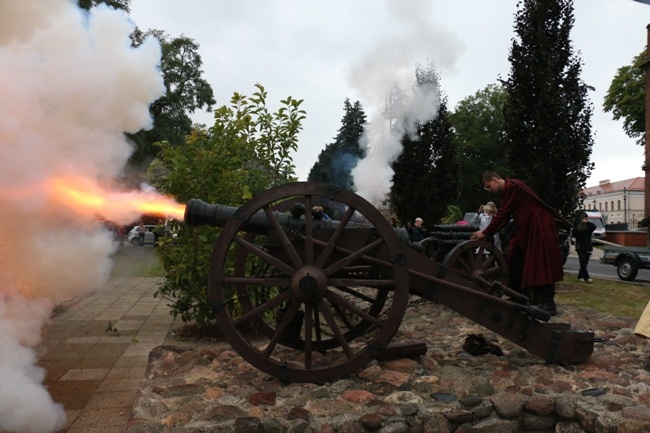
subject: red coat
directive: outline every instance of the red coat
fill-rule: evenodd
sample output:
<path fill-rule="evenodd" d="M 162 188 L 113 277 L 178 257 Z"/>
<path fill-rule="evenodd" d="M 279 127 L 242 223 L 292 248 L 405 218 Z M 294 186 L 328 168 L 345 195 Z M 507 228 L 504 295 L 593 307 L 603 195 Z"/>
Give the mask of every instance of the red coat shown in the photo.
<path fill-rule="evenodd" d="M 502 192 L 501 201 L 497 214 L 493 217 L 492 222 L 482 231 L 486 235 L 491 236 L 495 234 L 513 217 L 515 224 L 515 233 L 508 248 L 519 247 L 524 253 L 524 264 L 522 280 L 522 287 L 550 285 L 563 279 L 563 269 L 559 245 L 558 232 L 553 213 L 529 194 L 536 194 L 520 180 L 506 179 L 504 188 Z M 519 185 L 527 191 L 522 190 Z M 512 184 L 517 181 L 517 185 Z"/>

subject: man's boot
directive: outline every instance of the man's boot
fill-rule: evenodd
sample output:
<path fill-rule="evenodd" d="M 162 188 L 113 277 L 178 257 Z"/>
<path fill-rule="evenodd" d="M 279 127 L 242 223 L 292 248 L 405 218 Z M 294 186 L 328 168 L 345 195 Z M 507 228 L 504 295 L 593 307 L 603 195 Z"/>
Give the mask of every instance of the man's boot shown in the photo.
<path fill-rule="evenodd" d="M 541 308 L 545 301 L 544 292 L 545 287 L 531 287 L 529 293 L 528 297 L 529 295 L 530 303 L 533 305 Z"/>
<path fill-rule="evenodd" d="M 541 308 L 552 316 L 554 316 L 557 314 L 557 310 L 554 298 L 555 296 L 555 285 L 543 287 L 543 302 Z"/>

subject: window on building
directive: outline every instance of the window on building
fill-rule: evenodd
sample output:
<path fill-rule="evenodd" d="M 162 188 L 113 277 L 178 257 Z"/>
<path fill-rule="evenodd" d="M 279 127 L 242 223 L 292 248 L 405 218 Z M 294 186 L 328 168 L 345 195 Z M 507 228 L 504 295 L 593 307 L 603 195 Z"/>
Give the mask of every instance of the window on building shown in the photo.
<path fill-rule="evenodd" d="M 621 209 L 621 204 L 619 199 L 617 202 L 617 210 L 620 211 Z"/>
<path fill-rule="evenodd" d="M 614 211 L 614 202 L 612 199 L 611 204 L 611 210 Z"/>
<path fill-rule="evenodd" d="M 608 211 L 608 202 L 605 202 L 605 211 Z"/>

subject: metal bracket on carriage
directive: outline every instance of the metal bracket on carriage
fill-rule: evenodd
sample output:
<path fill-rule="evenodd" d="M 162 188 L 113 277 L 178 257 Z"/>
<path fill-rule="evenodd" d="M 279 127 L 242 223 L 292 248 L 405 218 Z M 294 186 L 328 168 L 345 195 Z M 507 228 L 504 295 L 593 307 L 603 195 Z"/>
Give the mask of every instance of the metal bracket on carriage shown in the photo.
<path fill-rule="evenodd" d="M 499 281 L 492 281 L 485 279 L 483 276 L 479 275 L 474 277 L 473 282 L 480 287 L 487 289 L 488 293 L 495 297 L 494 301 L 503 303 L 516 310 L 523 312 L 532 318 L 546 322 L 550 320 L 551 316 L 549 313 L 529 303 L 529 298 L 522 294 L 510 288 L 505 286 Z M 509 297 L 506 299 L 501 299 L 505 295 Z"/>

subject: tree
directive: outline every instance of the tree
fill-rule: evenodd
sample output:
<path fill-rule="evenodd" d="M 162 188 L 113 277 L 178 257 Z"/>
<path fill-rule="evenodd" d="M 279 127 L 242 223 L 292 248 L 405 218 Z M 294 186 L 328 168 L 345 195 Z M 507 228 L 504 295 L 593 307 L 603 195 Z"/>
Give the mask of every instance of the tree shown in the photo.
<path fill-rule="evenodd" d="M 450 113 L 450 120 L 455 130 L 459 165 L 459 195 L 458 206 L 463 211 L 474 211 L 480 204 L 491 200 L 483 189 L 482 174 L 489 169 L 502 173 L 508 173 L 508 158 L 503 152 L 505 142 L 504 129 L 503 107 L 506 97 L 505 89 L 499 84 L 490 84 L 483 89 L 459 102 L 454 112 Z"/>
<path fill-rule="evenodd" d="M 358 100 L 353 105 L 347 97 L 344 102 L 344 115 L 337 135 L 334 142 L 327 145 L 323 151 L 319 154 L 318 159 L 310 171 L 308 180 L 330 183 L 346 189 L 352 189 L 352 182 L 351 171 L 356 165 L 359 159 L 363 158 L 364 154 L 359 144 L 360 139 L 363 133 L 366 120 L 366 116 L 361 104 Z"/>
<path fill-rule="evenodd" d="M 184 144 L 186 136 L 192 131 L 192 121 L 189 115 L 200 109 L 205 109 L 209 111 L 216 102 L 213 95 L 213 90 L 207 81 L 202 78 L 202 60 L 198 52 L 199 46 L 195 41 L 185 36 L 172 38 L 162 31 L 156 30 L 150 30 L 144 33 L 137 28 L 132 37 L 133 45 L 138 46 L 142 43 L 145 37 L 150 35 L 156 37 L 160 41 L 162 50 L 161 67 L 166 93 L 152 104 L 150 109 L 154 122 L 153 130 L 136 132 L 128 137 L 137 145 L 129 163 L 136 166 L 149 163 L 155 156 L 158 150 L 154 144 L 164 140 L 175 146 Z"/>
<path fill-rule="evenodd" d="M 436 118 L 418 124 L 418 140 L 406 136 L 402 138 L 403 151 L 392 166 L 394 171 L 393 182 L 390 195 L 392 204 L 398 219 L 403 222 L 412 221 L 418 217 L 424 218 L 425 225 L 440 223 L 447 210 L 447 206 L 456 202 L 458 191 L 458 165 L 455 147 L 455 141 L 447 107 L 447 101 L 443 97 Z M 439 80 L 433 67 L 417 67 L 416 72 L 417 86 L 438 86 Z"/>
<path fill-rule="evenodd" d="M 603 103 L 604 112 L 612 112 L 614 120 L 618 120 L 623 119 L 623 128 L 626 134 L 631 138 L 636 139 L 637 144 L 645 146 L 645 70 L 640 66 L 647 61 L 647 56 L 645 48 L 641 53 L 634 58 L 631 65 L 624 66 L 618 69 L 609 87 Z"/>
<path fill-rule="evenodd" d="M 516 36 L 510 51 L 511 70 L 508 79 L 503 82 L 507 92 L 507 97 L 504 112 L 507 152 L 511 176 L 525 180 L 550 206 L 568 216 L 579 206 L 578 192 L 583 189 L 594 165 L 590 160 L 593 142 L 591 131 L 592 108 L 586 93 L 593 89 L 583 83 L 580 77 L 581 61 L 574 55 L 570 40 L 570 34 L 574 21 L 572 0 L 521 0 L 516 16 L 515 27 Z"/>
<path fill-rule="evenodd" d="M 133 183 L 140 184 L 142 168 L 146 168 L 155 157 L 158 150 L 156 143 L 166 141 L 173 145 L 183 145 L 186 137 L 193 129 L 191 114 L 200 109 L 210 110 L 216 102 L 210 85 L 202 76 L 202 60 L 199 52 L 199 46 L 192 38 L 182 35 L 173 39 L 163 31 L 152 29 L 144 32 L 137 27 L 131 35 L 132 45 L 137 48 L 148 35 L 158 39 L 161 45 L 161 70 L 166 91 L 164 95 L 150 105 L 150 110 L 153 120 L 153 128 L 147 131 L 142 130 L 134 134 L 126 134 L 134 146 L 134 151 L 127 163 L 137 174 Z M 79 7 L 88 10 L 100 4 L 104 4 L 129 13 L 131 0 L 78 0 Z"/>
<path fill-rule="evenodd" d="M 256 84 L 257 91 L 249 97 L 235 92 L 228 106 L 222 106 L 215 111 L 215 124 L 208 129 L 196 127 L 183 146 L 176 146 L 166 141 L 160 143 L 159 159 L 151 167 L 153 183 L 159 190 L 184 202 L 196 197 L 208 202 L 232 206 L 239 206 L 256 194 L 274 186 L 297 180 L 291 154 L 297 150 L 297 136 L 301 129 L 305 113 L 300 108 L 302 101 L 289 97 L 281 101 L 281 107 L 274 113 L 269 112 L 266 106 L 267 93 L 261 85 Z M 207 296 L 208 274 L 211 252 L 219 229 L 210 227 L 191 227 L 179 222 L 181 228 L 175 239 L 163 238 L 158 249 L 166 273 L 165 280 L 157 293 L 172 298 L 172 315 L 179 316 L 185 321 L 194 320 L 200 324 L 207 324 L 212 318 L 212 311 Z"/>

